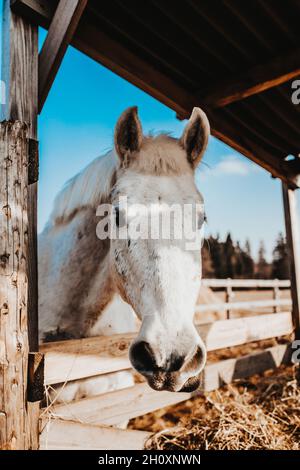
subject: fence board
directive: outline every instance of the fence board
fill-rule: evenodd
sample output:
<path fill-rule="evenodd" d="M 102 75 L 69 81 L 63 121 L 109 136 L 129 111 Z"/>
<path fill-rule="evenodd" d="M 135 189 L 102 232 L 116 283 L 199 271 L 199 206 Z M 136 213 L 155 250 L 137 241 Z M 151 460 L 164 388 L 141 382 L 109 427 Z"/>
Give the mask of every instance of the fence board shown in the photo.
<path fill-rule="evenodd" d="M 150 437 L 151 433 L 142 431 L 130 430 L 121 430 L 116 428 L 92 426 L 70 421 L 57 420 L 45 421 L 42 424 L 43 430 L 40 437 L 40 450 L 116 450 L 120 449 L 133 450 L 142 450 L 147 439 Z"/>
<path fill-rule="evenodd" d="M 194 312 L 204 312 L 213 310 L 214 311 L 235 310 L 251 310 L 255 308 L 281 307 L 291 307 L 293 302 L 289 299 L 279 299 L 275 300 L 271 299 L 269 300 L 250 301 L 234 302 L 222 302 L 213 304 L 209 304 L 197 305 Z"/>
<path fill-rule="evenodd" d="M 86 424 L 101 425 L 115 425 L 121 422 L 156 410 L 163 407 L 173 405 L 193 397 L 196 393 L 178 393 L 163 391 L 159 392 L 152 390 L 145 382 L 128 388 L 72 402 L 73 403 L 52 406 L 45 414 L 50 412 L 50 416 L 66 420 L 79 421 Z M 218 388 L 224 384 L 230 383 L 234 380 L 244 378 L 266 370 L 275 368 L 282 364 L 290 363 L 291 353 L 291 345 L 279 345 L 253 354 L 238 358 L 230 359 L 207 365 L 203 375 L 202 391 L 210 391 Z"/>
<path fill-rule="evenodd" d="M 128 357 L 128 349 L 134 333 L 97 337 L 48 343 L 42 345 L 40 349 L 45 355 L 45 384 L 53 384 L 106 373 L 127 369 L 131 367 Z M 208 351 L 239 345 L 249 342 L 286 335 L 292 332 L 293 328 L 290 312 L 284 313 L 268 314 L 257 317 L 247 317 L 238 319 L 224 320 L 198 326 L 198 331 L 206 344 Z"/>
<path fill-rule="evenodd" d="M 273 288 L 277 286 L 281 288 L 289 288 L 291 284 L 289 280 L 280 280 L 274 279 L 270 280 L 258 279 L 234 279 L 228 278 L 230 279 L 203 279 L 201 282 L 202 286 L 214 288 L 226 288 L 230 282 L 231 287 L 236 288 Z"/>

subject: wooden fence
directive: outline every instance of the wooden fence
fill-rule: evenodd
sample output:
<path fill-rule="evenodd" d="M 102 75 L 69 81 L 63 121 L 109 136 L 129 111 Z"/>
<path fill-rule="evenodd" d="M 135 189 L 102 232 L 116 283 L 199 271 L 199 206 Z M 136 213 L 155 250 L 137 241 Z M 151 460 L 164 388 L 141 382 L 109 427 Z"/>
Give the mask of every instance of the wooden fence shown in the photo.
<path fill-rule="evenodd" d="M 281 307 L 291 307 L 293 302 L 289 299 L 280 299 L 280 289 L 288 289 L 292 286 L 289 280 L 280 280 L 276 279 L 272 280 L 256 279 L 234 279 L 229 278 L 225 279 L 205 279 L 201 282 L 203 286 L 218 290 L 225 289 L 226 295 L 226 302 L 216 304 L 204 305 L 198 306 L 196 312 L 204 312 L 208 310 L 224 311 L 225 309 L 227 319 L 229 319 L 232 310 L 248 310 L 260 308 L 268 308 L 272 307 L 274 312 L 278 312 Z M 273 293 L 273 299 L 271 300 L 239 302 L 232 302 L 235 296 L 234 289 L 252 289 L 259 290 L 272 289 Z"/>
<path fill-rule="evenodd" d="M 191 393 L 156 392 L 145 383 L 139 383 L 134 386 L 65 404 L 54 404 L 41 410 L 40 424 L 41 428 L 40 445 L 41 449 L 77 449 L 81 448 L 100 449 L 138 449 L 143 447 L 151 433 L 134 430 L 122 430 L 114 427 L 122 422 L 155 410 L 184 401 L 196 395 L 195 391 Z M 135 333 L 128 334 L 116 335 L 55 342 L 43 344 L 40 349 L 45 361 L 44 374 L 44 382 L 45 386 L 101 375 L 131 368 L 128 356 L 128 349 Z M 209 352 L 224 348 L 241 345 L 251 342 L 290 335 L 293 331 L 292 313 L 288 312 L 271 313 L 248 317 L 222 320 L 196 326 Z M 287 342 L 251 354 L 207 364 L 202 375 L 202 384 L 199 393 L 216 389 L 222 385 L 288 363 L 291 356 L 291 345 Z M 232 288 L 245 287 L 254 288 L 258 285 L 262 288 L 273 288 L 275 284 L 279 288 L 289 288 L 289 281 L 244 281 L 231 280 Z M 226 289 L 228 280 L 204 280 L 203 285 Z M 266 302 L 282 306 L 283 302 L 272 300 L 268 301 L 252 302 L 257 306 L 265 306 Z M 290 300 L 286 299 L 284 305 L 290 306 Z M 244 308 L 245 302 L 236 302 Z M 219 303 L 220 308 L 224 309 L 224 304 Z"/>

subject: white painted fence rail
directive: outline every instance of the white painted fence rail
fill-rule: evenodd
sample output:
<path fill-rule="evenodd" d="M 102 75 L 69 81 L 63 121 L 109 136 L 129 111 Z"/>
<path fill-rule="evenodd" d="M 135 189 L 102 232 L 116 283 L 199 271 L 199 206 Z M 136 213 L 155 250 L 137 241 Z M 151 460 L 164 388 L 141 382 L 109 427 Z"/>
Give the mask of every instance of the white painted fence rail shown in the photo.
<path fill-rule="evenodd" d="M 202 280 L 202 285 L 206 287 L 215 288 L 225 288 L 229 285 L 234 288 L 251 288 L 255 289 L 264 288 L 269 288 L 271 289 L 275 287 L 284 288 L 290 288 L 290 280 L 282 280 L 274 279 L 270 280 L 258 279 L 233 279 L 229 278 L 225 279 L 211 279 L 207 278 Z"/>

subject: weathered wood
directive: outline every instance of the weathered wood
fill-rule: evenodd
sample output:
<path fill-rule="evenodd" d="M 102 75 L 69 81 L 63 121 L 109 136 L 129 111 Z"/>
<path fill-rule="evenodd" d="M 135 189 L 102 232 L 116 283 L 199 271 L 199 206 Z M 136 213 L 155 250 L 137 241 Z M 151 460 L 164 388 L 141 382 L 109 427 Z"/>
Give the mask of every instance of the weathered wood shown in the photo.
<path fill-rule="evenodd" d="M 5 103 L 1 105 L 1 120 L 19 120 L 28 123 L 28 137 L 36 140 L 37 104 L 37 56 L 38 50 L 37 31 L 37 27 L 29 24 L 22 18 L 14 14 L 10 10 L 10 0 L 4 0 L 3 19 L 2 69 L 1 74 L 2 79 L 5 83 Z"/>
<path fill-rule="evenodd" d="M 300 74 L 300 49 L 296 49 L 282 56 L 277 57 L 269 62 L 264 64 L 255 66 L 239 77 L 233 77 L 216 85 L 212 88 L 201 93 L 201 101 L 210 107 L 215 108 L 222 107 L 234 102 L 262 92 L 287 82 Z"/>
<path fill-rule="evenodd" d="M 28 139 L 37 140 L 37 119 L 38 77 L 38 34 L 37 27 L 30 24 L 25 20 L 10 11 L 10 0 L 4 0 L 3 29 L 2 79 L 6 85 L 6 102 L 1 108 L 1 120 L 19 120 L 28 123 Z M 28 262 L 28 275 L 29 281 L 28 290 L 29 302 L 28 306 L 29 338 L 31 351 L 37 351 L 38 346 L 37 329 L 38 322 L 37 305 L 37 252 L 36 225 L 37 213 L 36 209 L 37 193 L 37 183 L 29 185 L 28 192 L 28 219 L 29 223 L 28 234 L 29 251 Z"/>
<path fill-rule="evenodd" d="M 73 421 L 65 421 L 58 419 L 42 420 L 42 431 L 40 441 L 40 449 L 43 450 L 140 450 L 144 449 L 144 445 L 152 434 L 149 432 L 134 430 L 124 430 L 108 427 L 102 427 L 84 424 Z"/>
<path fill-rule="evenodd" d="M 37 140 L 37 98 L 38 94 L 37 83 L 38 61 L 38 28 L 10 11 L 10 0 L 4 0 L 3 21 L 2 68 L 2 78 L 6 85 L 6 101 L 1 107 L 1 120 L 18 120 L 27 123 L 27 139 Z M 24 334 L 28 335 L 29 347 L 30 351 L 38 351 L 38 338 L 37 334 L 38 326 L 37 299 L 37 261 L 36 216 L 37 183 L 27 186 L 28 177 L 29 151 L 27 147 L 26 174 L 23 182 L 26 186 L 26 203 L 28 222 L 25 239 L 27 254 L 24 272 L 28 280 L 28 299 L 23 306 L 24 314 L 23 324 Z M 37 430 L 37 418 L 39 410 L 39 404 L 27 405 L 27 410 L 29 426 L 28 439 L 24 447 L 36 448 L 39 434 L 33 435 Z M 27 372 L 19 381 L 24 380 L 24 386 L 26 389 Z M 18 435 L 18 441 L 21 446 L 21 439 Z M 16 408 L 15 413 L 20 412 Z"/>
<path fill-rule="evenodd" d="M 27 270 L 28 244 L 27 238 L 28 226 L 27 193 L 27 159 L 28 155 L 27 136 L 28 129 L 26 124 L 19 122 L 1 122 L 0 127 L 0 202 L 1 206 L 0 227 L 0 304 L 1 308 L 0 321 L 0 412 L 1 416 L 0 437 L 0 449 L 23 449 L 28 447 L 27 437 L 28 419 L 26 408 L 26 389 L 28 353 L 29 349 L 28 342 L 27 317 L 28 297 Z"/>
<path fill-rule="evenodd" d="M 29 402 L 35 402 L 40 401 L 44 399 L 44 354 L 36 352 L 34 353 L 29 353 L 28 368 L 28 383 L 27 398 Z"/>
<path fill-rule="evenodd" d="M 76 340 L 71 340 L 47 343 L 41 345 L 40 350 L 45 354 L 45 384 L 48 385 L 87 377 L 127 369 L 131 367 L 128 356 L 128 352 L 129 346 L 134 336 L 133 332 L 126 334 L 87 338 Z"/>
<path fill-rule="evenodd" d="M 182 118 L 188 118 L 195 105 L 203 105 L 200 98 L 182 87 L 160 70 L 156 69 L 144 59 L 130 50 L 119 41 L 115 40 L 89 20 L 89 15 L 84 15 L 71 43 L 82 52 L 105 66 L 142 89 L 171 108 Z M 258 144 L 255 139 L 251 139 L 228 119 L 207 108 L 208 115 L 211 123 L 212 134 L 263 167 L 273 175 L 287 182 L 294 187 L 298 187 L 300 183 L 298 172 L 291 169 L 289 164 L 283 160 L 281 155 L 275 155 Z M 49 27 L 52 18 L 50 8 L 40 8 L 47 0 L 16 0 L 14 9 L 36 20 L 44 27 Z"/>
<path fill-rule="evenodd" d="M 127 334 L 97 337 L 42 344 L 40 350 L 45 354 L 45 384 L 53 384 L 126 369 L 131 367 L 128 356 L 128 348 L 135 335 L 131 333 Z M 242 344 L 253 341 L 286 335 L 292 332 L 293 327 L 290 313 L 278 313 L 277 315 L 269 314 L 256 317 L 217 321 L 213 323 L 198 326 L 198 330 L 209 351 Z"/>
<path fill-rule="evenodd" d="M 51 23 L 48 33 L 39 56 L 39 112 L 41 112 L 43 106 L 59 68 L 65 54 L 68 46 L 72 38 L 82 14 L 87 4 L 87 0 L 60 0 Z"/>
<path fill-rule="evenodd" d="M 300 238 L 297 207 L 296 193 L 285 184 L 282 184 L 282 189 L 284 209 L 287 244 L 289 260 L 291 283 L 292 309 L 292 315 L 296 336 L 299 340 L 300 336 Z"/>
<path fill-rule="evenodd" d="M 54 418 L 60 418 L 66 420 L 78 421 L 85 424 L 102 425 L 115 425 L 135 417 L 140 416 L 166 406 L 169 406 L 191 398 L 191 393 L 178 393 L 163 391 L 157 392 L 150 388 L 148 384 L 144 383 L 140 383 L 132 387 L 104 394 L 91 398 L 87 398 L 69 403 L 66 405 L 54 405 L 49 410 L 49 419 Z M 46 419 L 48 415 L 40 415 Z"/>
<path fill-rule="evenodd" d="M 199 391 L 191 393 L 178 393 L 163 391 L 158 392 L 151 389 L 147 384 L 143 383 L 124 389 L 72 402 L 65 405 L 55 405 L 41 415 L 45 419 L 53 417 L 66 420 L 77 421 L 87 424 L 99 425 L 103 424 L 110 425 L 115 425 L 125 420 L 139 416 L 163 407 L 172 405 L 186 400 L 204 391 L 210 391 L 218 388 L 222 385 L 240 379 L 275 368 L 282 364 L 290 363 L 291 353 L 290 345 L 280 345 L 249 355 L 234 359 L 230 359 L 207 365 L 203 375 L 203 384 Z"/>

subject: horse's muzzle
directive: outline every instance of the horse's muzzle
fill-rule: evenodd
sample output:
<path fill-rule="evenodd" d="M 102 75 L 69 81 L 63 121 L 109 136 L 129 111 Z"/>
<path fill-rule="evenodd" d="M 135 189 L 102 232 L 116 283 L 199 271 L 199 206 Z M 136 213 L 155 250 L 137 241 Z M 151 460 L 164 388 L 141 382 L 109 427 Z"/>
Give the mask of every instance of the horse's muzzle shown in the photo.
<path fill-rule="evenodd" d="M 197 389 L 200 384 L 200 373 L 205 365 L 206 357 L 206 352 L 204 346 L 199 345 L 195 347 L 194 352 L 189 359 L 175 354 L 171 355 L 166 363 L 163 367 L 157 365 L 154 352 L 150 344 L 144 341 L 140 341 L 133 344 L 130 349 L 130 359 L 133 367 L 147 379 L 149 386 L 155 390 L 160 391 L 165 390 L 177 392 L 191 392 Z"/>

